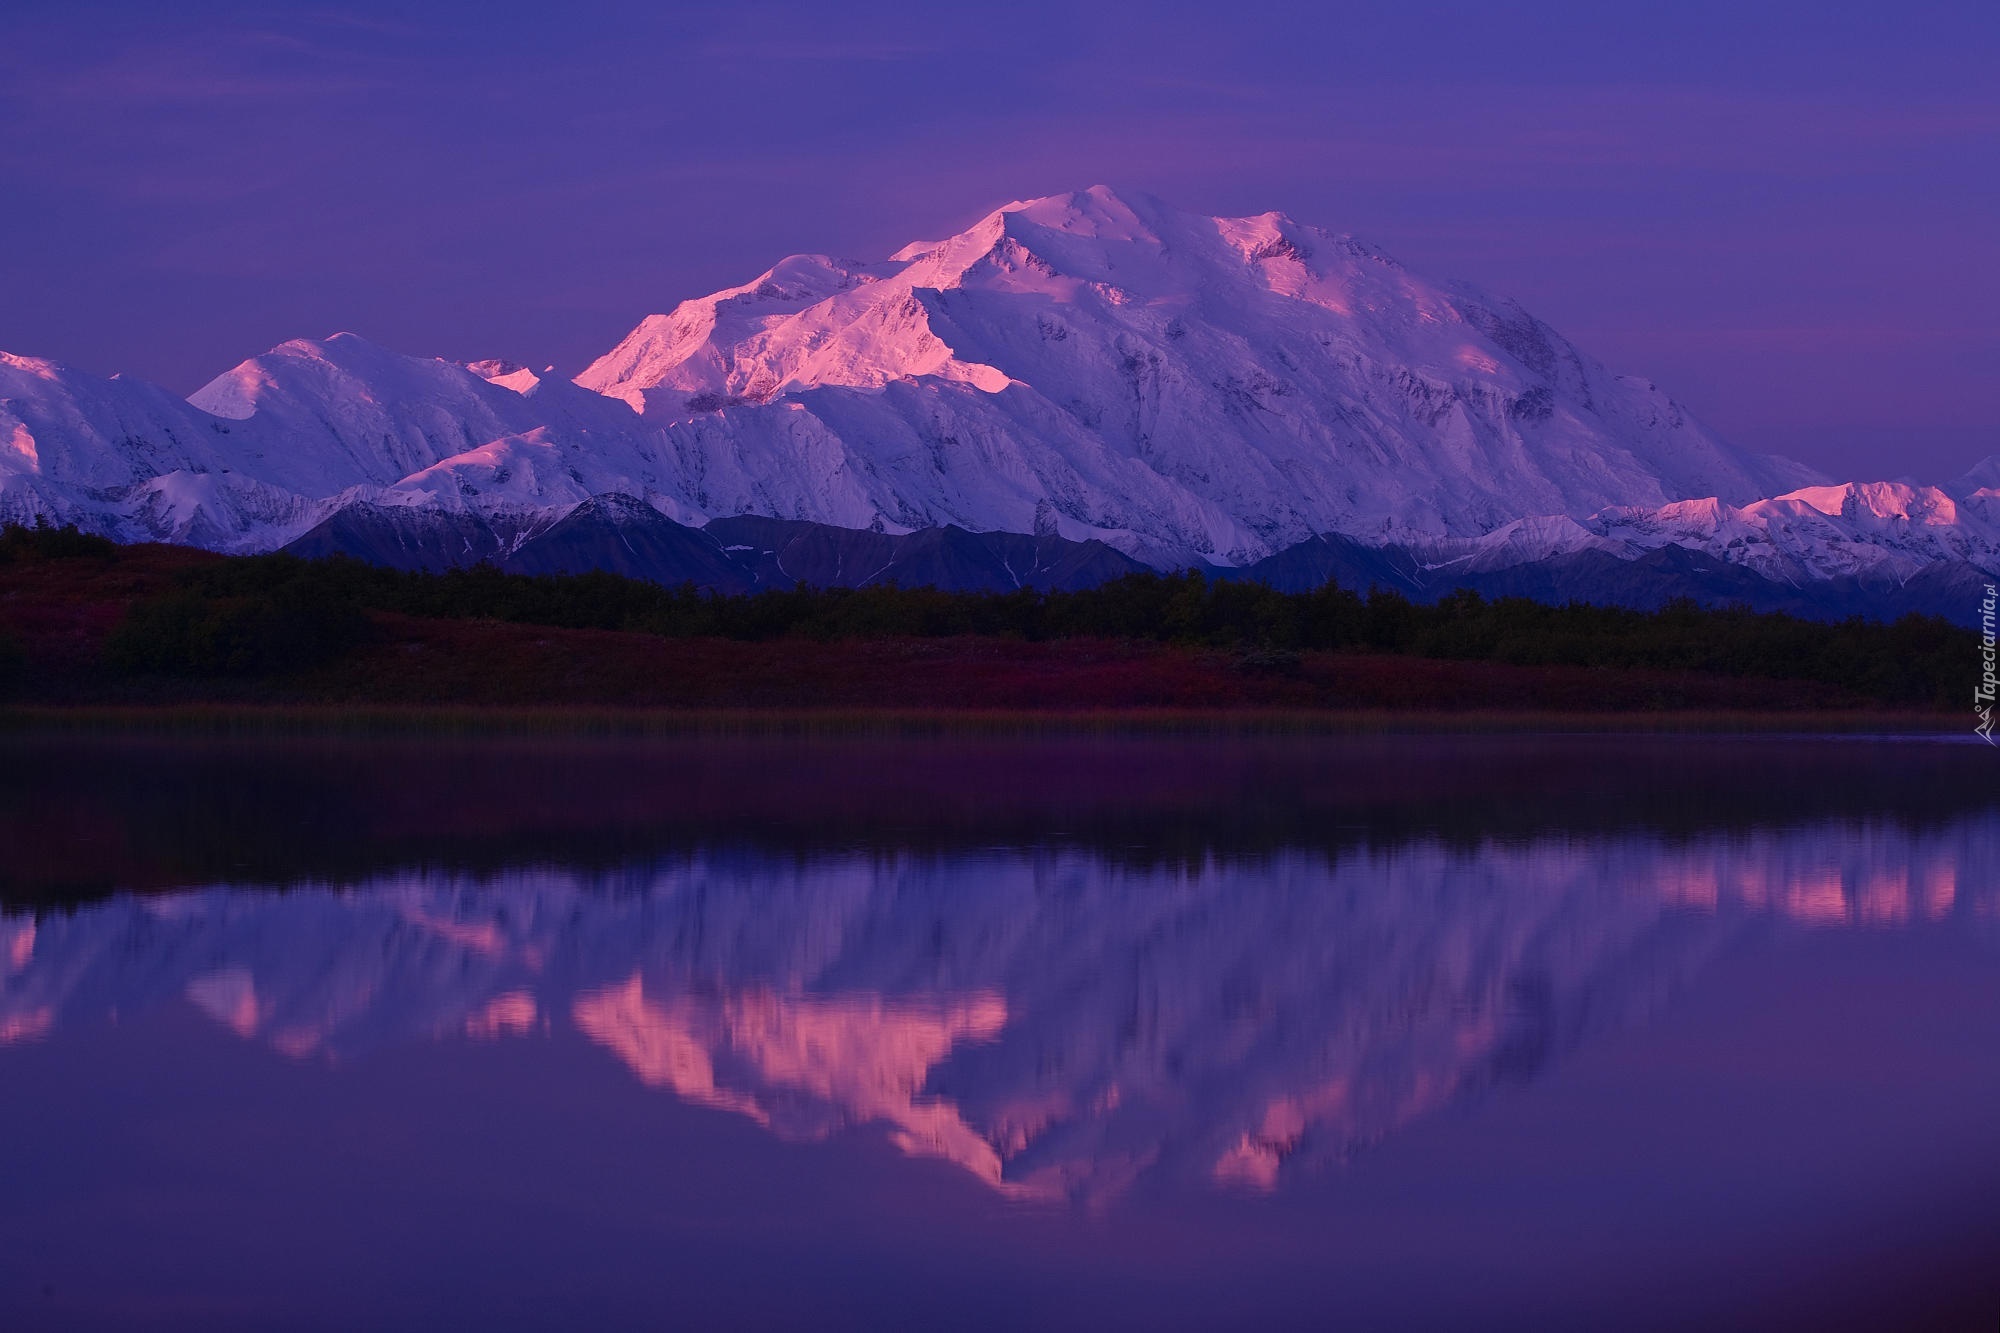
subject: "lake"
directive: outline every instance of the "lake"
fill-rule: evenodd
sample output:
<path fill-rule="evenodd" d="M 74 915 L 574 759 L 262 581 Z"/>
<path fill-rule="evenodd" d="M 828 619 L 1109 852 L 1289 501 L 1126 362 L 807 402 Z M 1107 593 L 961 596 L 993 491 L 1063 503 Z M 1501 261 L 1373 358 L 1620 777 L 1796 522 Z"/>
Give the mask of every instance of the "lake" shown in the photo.
<path fill-rule="evenodd" d="M 2000 1313 L 2000 771 L 1991 749 L 1954 738 L 1618 736 L 214 739 L 16 736 L 0 741 L 0 1328 L 1554 1328 L 1993 1327 Z"/>

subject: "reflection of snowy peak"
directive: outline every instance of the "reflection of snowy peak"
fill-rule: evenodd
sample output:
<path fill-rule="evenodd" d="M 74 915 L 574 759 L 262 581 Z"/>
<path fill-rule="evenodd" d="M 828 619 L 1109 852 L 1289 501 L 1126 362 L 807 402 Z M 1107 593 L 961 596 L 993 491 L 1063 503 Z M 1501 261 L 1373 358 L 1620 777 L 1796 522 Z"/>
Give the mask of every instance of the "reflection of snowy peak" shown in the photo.
<path fill-rule="evenodd" d="M 2000 827 L 1985 819 L 1927 832 L 1825 826 L 1678 841 L 1549 839 L 1464 853 L 1432 843 L 1334 861 L 1295 853 L 1192 869 L 1134 870 L 1072 853 L 779 859 L 733 854 L 596 877 L 524 871 L 481 882 L 419 872 L 339 890 L 212 890 L 110 901 L 65 915 L 0 918 L 0 1042 L 36 1039 L 76 1023 L 186 1000 L 231 1030 L 296 1058 L 357 1057 L 388 1042 L 520 1036 L 573 1028 L 617 1056 L 647 1085 L 751 1118 L 790 1138 L 818 1138 L 849 1124 L 880 1124 L 909 1152 L 951 1160 L 1003 1191 L 1026 1197 L 1105 1197 L 1144 1173 L 1265 1188 L 1299 1165 L 1332 1162 L 1497 1079 L 1529 1077 L 1587 1036 L 1637 1019 L 1741 924 L 1771 912 L 1813 926 L 1989 918 L 2000 879 Z"/>
<path fill-rule="evenodd" d="M 1647 381 L 1611 373 L 1515 304 L 1420 278 L 1368 245 L 1276 214 L 1213 219 L 1100 188 L 1007 205 L 956 236 L 871 262 L 793 255 L 754 280 L 649 317 L 573 382 L 500 360 L 460 363 L 396 355 L 349 334 L 287 343 L 224 374 L 184 402 L 150 386 L 16 357 L 0 358 L 0 518 L 44 514 L 128 539 L 166 539 L 230 550 L 275 549 L 313 531 L 308 549 L 504 556 L 594 496 L 630 496 L 684 526 L 745 514 L 888 534 L 947 527 L 1106 543 L 1143 562 L 1245 566 L 1323 534 L 1405 551 L 1426 568 L 1483 573 L 1591 553 L 1628 564 L 1663 546 L 1693 550 L 1785 585 L 1852 577 L 1893 589 L 1933 566 L 2000 571 L 1999 473 L 1991 460 L 1943 492 L 1896 483 L 1832 488 L 1797 464 L 1731 449 Z"/>

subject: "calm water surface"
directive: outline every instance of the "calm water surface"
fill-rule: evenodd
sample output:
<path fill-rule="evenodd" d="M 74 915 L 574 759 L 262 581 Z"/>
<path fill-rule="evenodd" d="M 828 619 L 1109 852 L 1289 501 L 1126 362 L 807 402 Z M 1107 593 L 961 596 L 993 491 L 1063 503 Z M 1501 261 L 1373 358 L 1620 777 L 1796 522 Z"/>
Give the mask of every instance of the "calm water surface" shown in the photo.
<path fill-rule="evenodd" d="M 1986 747 L 1920 740 L 1424 737 L 1331 740 L 206 742 L 11 739 L 0 747 L 0 1328 L 1195 1327 L 1994 1327 L 2000 1306 L 2000 768 Z"/>

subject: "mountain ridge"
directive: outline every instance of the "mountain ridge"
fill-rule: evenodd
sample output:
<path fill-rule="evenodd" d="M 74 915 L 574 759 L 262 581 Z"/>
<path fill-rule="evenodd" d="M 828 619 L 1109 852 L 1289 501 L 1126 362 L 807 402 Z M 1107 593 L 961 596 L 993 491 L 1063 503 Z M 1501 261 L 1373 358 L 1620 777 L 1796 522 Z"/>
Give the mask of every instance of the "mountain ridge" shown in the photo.
<path fill-rule="evenodd" d="M 1381 548 L 1445 577 L 1488 576 L 1596 553 L 1631 563 L 1666 545 L 1698 551 L 1789 588 L 1843 580 L 1898 589 L 1934 567 L 2000 572 L 2000 460 L 1990 459 L 1947 486 L 1829 481 L 1798 464 L 1729 447 L 1649 381 L 1608 371 L 1523 308 L 1464 283 L 1429 283 L 1367 243 L 1275 213 L 1214 219 L 1099 187 L 1004 205 L 959 234 L 870 261 L 792 255 L 750 281 L 649 316 L 573 381 L 513 363 L 404 357 L 351 334 L 291 341 L 229 369 L 184 401 L 154 386 L 25 357 L 0 356 L 0 519 L 66 521 L 125 540 L 166 540 L 231 552 L 344 549 L 367 558 L 504 560 L 584 507 L 625 495 L 684 530 L 747 516 L 892 536 L 951 530 L 1105 544 L 1134 566 L 1246 569 L 1327 535 Z"/>

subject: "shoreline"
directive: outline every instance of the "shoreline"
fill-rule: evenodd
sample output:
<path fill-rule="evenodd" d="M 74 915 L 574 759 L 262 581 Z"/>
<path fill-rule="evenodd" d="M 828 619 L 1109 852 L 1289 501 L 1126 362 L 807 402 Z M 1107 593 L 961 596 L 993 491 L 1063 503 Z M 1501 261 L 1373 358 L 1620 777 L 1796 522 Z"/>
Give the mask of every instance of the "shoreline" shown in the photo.
<path fill-rule="evenodd" d="M 1346 710 L 1145 708 L 1061 710 L 1011 709 L 687 709 L 589 706 L 163 704 L 0 707 L 0 736 L 133 735 L 277 737 L 346 736 L 814 737 L 1087 736 L 1095 735 L 1252 737 L 1423 734 L 1672 734 L 1849 736 L 1947 738 L 1960 731 L 1973 739 L 1969 722 L 1953 713 L 1883 710 L 1667 710 L 1635 712 L 1528 710 Z"/>

